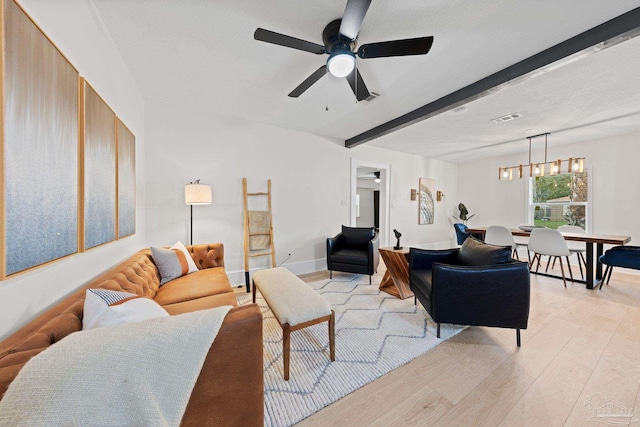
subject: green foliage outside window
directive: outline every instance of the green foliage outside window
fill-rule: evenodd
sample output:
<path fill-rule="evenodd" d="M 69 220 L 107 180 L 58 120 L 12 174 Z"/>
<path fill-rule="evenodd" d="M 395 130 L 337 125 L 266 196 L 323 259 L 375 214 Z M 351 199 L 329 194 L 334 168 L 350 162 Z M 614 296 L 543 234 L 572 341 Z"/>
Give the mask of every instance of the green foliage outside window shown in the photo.
<path fill-rule="evenodd" d="M 581 226 L 585 229 L 586 221 L 586 204 L 588 200 L 588 185 L 587 172 L 582 173 L 554 175 L 534 178 L 533 185 L 532 203 L 536 204 L 534 211 L 534 224 L 554 229 L 565 224 Z"/>

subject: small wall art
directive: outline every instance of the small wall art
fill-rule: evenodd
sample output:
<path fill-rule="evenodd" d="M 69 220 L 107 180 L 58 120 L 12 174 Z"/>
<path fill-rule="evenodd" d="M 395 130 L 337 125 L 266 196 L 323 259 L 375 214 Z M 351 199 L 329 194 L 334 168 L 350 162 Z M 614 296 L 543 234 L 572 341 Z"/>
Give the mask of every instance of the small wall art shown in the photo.
<path fill-rule="evenodd" d="M 419 178 L 419 224 L 421 225 L 434 223 L 435 191 L 435 180 L 428 178 Z"/>

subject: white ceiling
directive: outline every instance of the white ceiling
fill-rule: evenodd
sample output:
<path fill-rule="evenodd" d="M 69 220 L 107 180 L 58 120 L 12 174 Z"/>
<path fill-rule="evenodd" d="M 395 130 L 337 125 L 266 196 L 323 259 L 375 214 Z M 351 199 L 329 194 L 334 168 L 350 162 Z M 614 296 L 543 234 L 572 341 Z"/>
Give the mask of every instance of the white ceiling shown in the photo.
<path fill-rule="evenodd" d="M 291 1 L 287 0 L 207 0 L 93 0 L 123 57 L 146 99 L 183 105 L 219 114 L 299 130 L 342 141 L 415 109 L 630 10 L 640 6 L 640 0 L 429 0 L 373 0 L 358 37 L 358 44 L 423 36 L 435 36 L 433 47 L 429 55 L 358 60 L 358 66 L 369 90 L 382 94 L 372 101 L 357 103 L 346 81 L 329 76 L 323 78 L 297 99 L 286 95 L 326 61 L 326 57 L 252 40 L 254 30 L 260 27 L 320 44 L 323 27 L 343 14 L 346 0 Z M 468 104 L 466 113 L 447 112 L 368 143 L 377 146 L 457 162 L 524 150 L 527 135 L 553 131 L 553 144 L 576 142 L 640 130 L 640 38 L 636 38 L 504 89 Z M 518 111 L 523 118 L 496 125 L 490 119 Z"/>

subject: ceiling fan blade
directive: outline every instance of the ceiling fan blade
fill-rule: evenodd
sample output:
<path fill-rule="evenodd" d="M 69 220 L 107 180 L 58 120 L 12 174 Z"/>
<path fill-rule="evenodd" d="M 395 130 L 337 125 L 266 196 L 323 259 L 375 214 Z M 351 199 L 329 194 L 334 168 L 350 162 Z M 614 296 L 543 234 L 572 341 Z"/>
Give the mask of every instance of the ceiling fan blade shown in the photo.
<path fill-rule="evenodd" d="M 322 77 L 326 74 L 326 65 L 323 65 L 306 79 L 297 87 L 287 96 L 297 98 L 308 89 Z"/>
<path fill-rule="evenodd" d="M 346 78 L 352 90 L 358 101 L 362 101 L 370 96 L 370 93 L 367 88 L 357 68 L 353 72 L 349 74 Z"/>
<path fill-rule="evenodd" d="M 359 57 L 364 59 L 371 58 L 414 55 L 420 55 L 428 53 L 432 46 L 433 42 L 433 36 L 425 37 L 390 41 L 366 44 L 360 46 L 357 53 Z"/>
<path fill-rule="evenodd" d="M 348 0 L 345 9 L 339 31 L 341 35 L 351 40 L 355 40 L 357 37 L 361 26 L 370 4 L 372 0 Z"/>
<path fill-rule="evenodd" d="M 326 52 L 324 46 L 303 40 L 271 31 L 259 28 L 254 33 L 254 39 L 256 40 L 274 44 L 295 49 L 309 52 L 317 54 L 322 54 Z"/>

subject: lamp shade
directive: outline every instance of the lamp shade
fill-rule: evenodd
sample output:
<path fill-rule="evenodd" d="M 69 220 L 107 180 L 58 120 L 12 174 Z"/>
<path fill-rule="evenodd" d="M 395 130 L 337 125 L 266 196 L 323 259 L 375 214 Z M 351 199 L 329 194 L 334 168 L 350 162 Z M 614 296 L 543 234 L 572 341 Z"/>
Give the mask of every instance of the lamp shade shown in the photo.
<path fill-rule="evenodd" d="M 210 185 L 202 184 L 185 184 L 185 203 L 188 205 L 207 205 L 212 203 L 212 193 Z"/>

